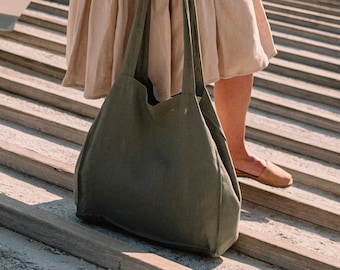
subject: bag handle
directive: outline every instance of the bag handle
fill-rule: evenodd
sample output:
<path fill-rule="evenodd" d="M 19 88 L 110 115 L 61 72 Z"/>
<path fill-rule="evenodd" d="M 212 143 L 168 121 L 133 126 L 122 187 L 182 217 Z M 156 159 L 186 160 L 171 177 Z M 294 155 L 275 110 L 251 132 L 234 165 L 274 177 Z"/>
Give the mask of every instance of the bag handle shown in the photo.
<path fill-rule="evenodd" d="M 148 82 L 148 69 L 149 47 L 150 20 L 151 14 L 151 0 L 139 0 L 138 4 L 130 34 L 124 56 L 122 67 L 122 73 L 134 77 L 144 83 Z"/>
<path fill-rule="evenodd" d="M 197 19 L 196 8 L 195 0 L 183 0 L 184 34 L 184 60 L 183 79 L 182 92 L 186 93 L 190 92 L 198 96 L 202 96 L 202 94 L 205 88 L 204 83 L 200 48 L 199 35 Z"/>
<path fill-rule="evenodd" d="M 148 68 L 149 46 L 150 21 L 151 13 L 151 0 L 139 0 L 138 5 L 132 27 L 123 62 L 122 72 L 132 77 L 134 77 L 145 84 L 148 82 Z M 182 93 L 189 93 L 200 96 L 202 95 L 204 88 L 203 74 L 202 70 L 200 49 L 199 44 L 199 36 L 197 22 L 195 0 L 183 0 L 183 20 L 184 56 L 184 63 L 183 74 Z"/>

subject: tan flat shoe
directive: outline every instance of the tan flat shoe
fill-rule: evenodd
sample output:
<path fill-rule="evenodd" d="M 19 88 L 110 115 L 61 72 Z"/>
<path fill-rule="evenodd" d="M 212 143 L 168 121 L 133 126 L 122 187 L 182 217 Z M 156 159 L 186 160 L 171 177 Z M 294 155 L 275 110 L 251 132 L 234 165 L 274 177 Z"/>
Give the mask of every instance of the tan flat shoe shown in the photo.
<path fill-rule="evenodd" d="M 284 170 L 278 166 L 267 160 L 266 161 L 267 165 L 266 167 L 260 176 L 255 176 L 240 170 L 236 169 L 236 173 L 238 177 L 245 177 L 253 179 L 261 183 L 275 187 L 280 187 L 282 188 L 291 186 L 293 182 L 292 176 Z"/>

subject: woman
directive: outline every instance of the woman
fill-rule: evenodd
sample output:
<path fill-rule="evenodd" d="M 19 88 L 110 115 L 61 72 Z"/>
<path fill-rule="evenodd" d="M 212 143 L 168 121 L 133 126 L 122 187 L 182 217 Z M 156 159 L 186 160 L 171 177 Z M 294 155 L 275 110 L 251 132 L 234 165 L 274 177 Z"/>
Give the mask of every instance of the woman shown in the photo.
<path fill-rule="evenodd" d="M 286 187 L 292 184 L 292 176 L 277 166 L 270 162 L 257 157 L 248 151 L 245 144 L 245 121 L 250 99 L 253 82 L 253 73 L 263 69 L 269 64 L 269 59 L 276 54 L 269 25 L 265 14 L 261 0 L 196 0 L 201 47 L 204 78 L 206 84 L 214 83 L 214 98 L 218 115 L 225 133 L 228 139 L 228 144 L 235 168 L 238 176 L 249 177 L 265 184 L 278 187 Z M 70 5 L 67 38 L 67 51 L 68 69 L 63 82 L 63 86 L 75 86 L 84 88 L 84 97 L 89 98 L 100 98 L 107 94 L 120 71 L 125 50 L 136 6 L 138 0 L 70 0 Z M 182 80 L 183 62 L 183 13 L 181 0 L 152 0 L 149 67 L 149 76 L 153 83 L 158 100 L 163 101 L 180 92 Z"/>

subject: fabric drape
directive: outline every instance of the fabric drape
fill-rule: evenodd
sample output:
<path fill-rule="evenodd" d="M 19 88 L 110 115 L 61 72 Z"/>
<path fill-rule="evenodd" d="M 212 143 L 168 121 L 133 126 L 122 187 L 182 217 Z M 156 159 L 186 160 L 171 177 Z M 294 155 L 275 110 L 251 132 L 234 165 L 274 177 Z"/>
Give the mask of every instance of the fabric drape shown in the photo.
<path fill-rule="evenodd" d="M 63 86 L 84 87 L 84 97 L 89 98 L 97 98 L 106 96 L 121 70 L 124 54 L 138 0 L 71 0 L 70 5 L 67 38 L 67 53 L 68 69 L 63 82 Z M 227 78 L 249 74 L 264 69 L 269 63 L 269 59 L 276 54 L 270 28 L 261 0 L 196 0 L 201 45 L 204 79 L 206 84 L 212 83 L 222 78 Z M 162 101 L 179 92 L 182 84 L 183 64 L 183 31 L 182 0 L 152 0 L 149 67 L 149 75 L 155 88 L 158 100 Z"/>

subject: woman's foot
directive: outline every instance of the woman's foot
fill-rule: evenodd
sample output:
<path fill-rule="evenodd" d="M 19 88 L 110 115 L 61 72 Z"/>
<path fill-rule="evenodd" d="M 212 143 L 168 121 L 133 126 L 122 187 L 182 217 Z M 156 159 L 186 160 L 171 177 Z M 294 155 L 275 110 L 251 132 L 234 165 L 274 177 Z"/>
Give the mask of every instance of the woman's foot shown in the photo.
<path fill-rule="evenodd" d="M 252 174 L 242 170 L 236 168 L 236 173 L 238 177 L 245 177 L 253 179 L 261 183 L 272 186 L 276 187 L 280 187 L 282 188 L 291 186 L 293 182 L 292 176 L 287 172 L 278 166 L 267 160 L 265 161 L 266 165 L 262 170 L 262 172 L 258 175 Z"/>

